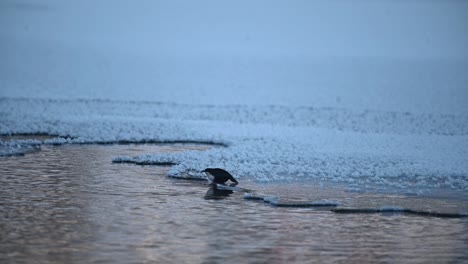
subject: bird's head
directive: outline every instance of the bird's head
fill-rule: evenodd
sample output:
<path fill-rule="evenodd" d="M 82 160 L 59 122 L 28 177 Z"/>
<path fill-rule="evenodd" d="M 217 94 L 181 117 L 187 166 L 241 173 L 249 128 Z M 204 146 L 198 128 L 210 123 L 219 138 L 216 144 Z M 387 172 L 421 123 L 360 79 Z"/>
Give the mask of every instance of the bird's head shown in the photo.
<path fill-rule="evenodd" d="M 201 172 L 205 173 L 206 177 L 207 175 L 208 180 L 213 181 L 214 179 L 214 177 L 211 173 L 212 169 L 208 168 L 205 169 Z"/>

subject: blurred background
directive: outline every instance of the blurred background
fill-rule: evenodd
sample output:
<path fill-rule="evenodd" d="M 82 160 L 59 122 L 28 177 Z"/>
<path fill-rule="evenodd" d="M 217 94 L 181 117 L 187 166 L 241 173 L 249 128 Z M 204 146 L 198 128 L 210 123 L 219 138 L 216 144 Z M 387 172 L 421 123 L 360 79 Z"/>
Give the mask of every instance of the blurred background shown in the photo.
<path fill-rule="evenodd" d="M 124 100 L 141 100 L 199 104 L 263 104 L 298 105 L 422 112 L 453 113 L 468 113 L 468 15 L 468 1 L 445 0 L 441 1 L 397 0 L 361 1 L 255 0 L 218 1 L 212 0 L 186 1 L 157 1 L 91 0 L 73 1 L 45 0 L 1 0 L 0 5 L 0 97 L 60 98 L 94 98 Z"/>

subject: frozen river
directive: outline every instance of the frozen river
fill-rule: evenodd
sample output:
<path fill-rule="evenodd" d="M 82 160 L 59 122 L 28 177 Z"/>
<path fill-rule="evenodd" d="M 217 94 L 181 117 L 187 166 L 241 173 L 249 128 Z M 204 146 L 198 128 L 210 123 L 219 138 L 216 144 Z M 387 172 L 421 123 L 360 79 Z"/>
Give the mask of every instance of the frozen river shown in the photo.
<path fill-rule="evenodd" d="M 206 182 L 175 179 L 166 176 L 169 167 L 111 163 L 112 158 L 119 155 L 133 155 L 208 148 L 200 145 L 79 145 L 43 146 L 41 151 L 20 156 L 0 158 L 0 238 L 0 263 L 239 263 L 260 263 L 363 262 L 438 263 L 467 261 L 468 218 L 427 217 L 395 213 L 389 214 L 337 214 L 326 208 L 304 208 L 276 207 L 260 201 L 245 200 L 241 192 L 217 196 L 210 195 L 210 188 Z M 400 205 L 421 208 L 453 207 L 452 210 L 466 210 L 466 201 L 384 194 L 366 194 L 340 192 L 338 188 L 293 184 L 261 184 L 242 179 L 239 186 L 286 198 L 315 199 L 320 197 L 338 201 L 345 207 Z"/>

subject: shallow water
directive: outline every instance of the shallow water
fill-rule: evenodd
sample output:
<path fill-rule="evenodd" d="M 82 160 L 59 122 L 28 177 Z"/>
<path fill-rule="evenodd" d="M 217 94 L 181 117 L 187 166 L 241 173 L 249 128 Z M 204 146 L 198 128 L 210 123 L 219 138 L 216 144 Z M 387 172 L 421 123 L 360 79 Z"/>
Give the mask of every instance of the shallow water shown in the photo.
<path fill-rule="evenodd" d="M 238 263 L 385 262 L 423 263 L 428 262 L 468 262 L 468 219 L 412 216 L 404 214 L 336 214 L 325 208 L 293 208 L 272 206 L 261 201 L 245 200 L 242 192 L 214 196 L 206 182 L 166 178 L 168 167 L 110 163 L 113 156 L 208 148 L 208 146 L 175 144 L 171 145 L 82 145 L 42 146 L 42 151 L 19 157 L 0 158 L 0 262 L 5 263 L 204 263 Z M 322 199 L 337 200 L 345 207 L 396 205 L 417 208 L 449 208 L 456 211 L 465 210 L 466 201 L 397 195 L 348 193 L 336 187 L 289 184 L 258 184 L 243 179 L 239 186 L 290 199 Z"/>

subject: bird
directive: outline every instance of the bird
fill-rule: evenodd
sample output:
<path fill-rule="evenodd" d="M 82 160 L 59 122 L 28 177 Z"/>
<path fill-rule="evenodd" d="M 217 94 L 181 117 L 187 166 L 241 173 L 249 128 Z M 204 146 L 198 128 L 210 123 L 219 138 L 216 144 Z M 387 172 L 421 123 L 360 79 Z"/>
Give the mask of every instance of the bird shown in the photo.
<path fill-rule="evenodd" d="M 229 180 L 236 184 L 238 184 L 238 182 L 230 173 L 225 170 L 218 168 L 207 168 L 202 171 L 202 172 L 206 173 L 210 179 L 213 183 L 223 184 L 227 181 Z"/>

